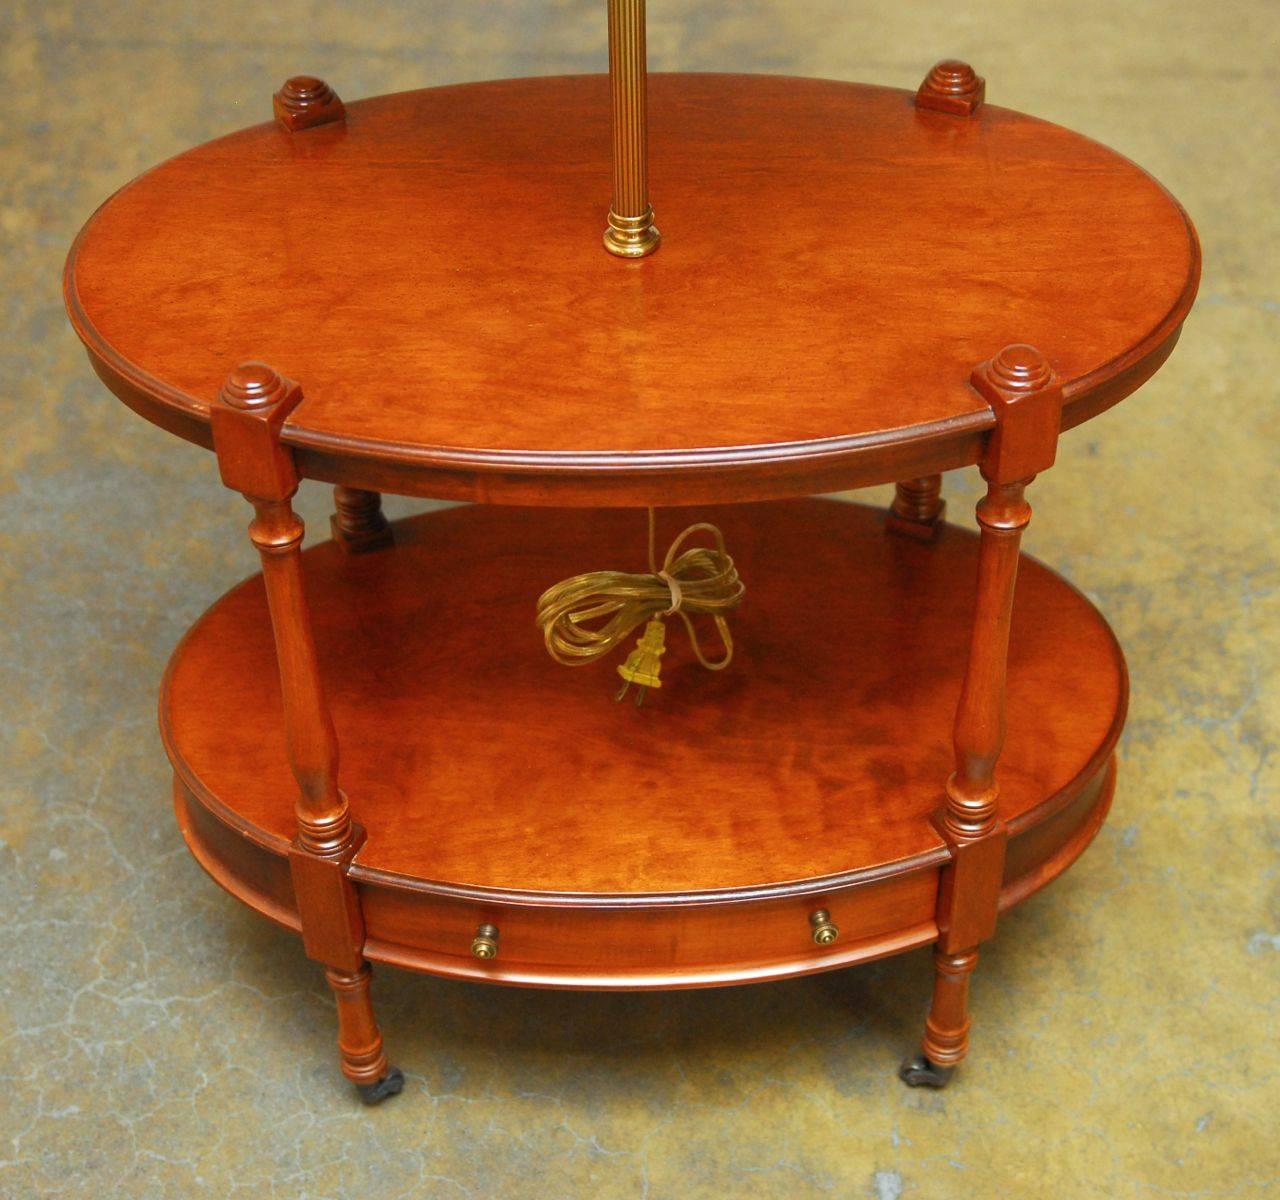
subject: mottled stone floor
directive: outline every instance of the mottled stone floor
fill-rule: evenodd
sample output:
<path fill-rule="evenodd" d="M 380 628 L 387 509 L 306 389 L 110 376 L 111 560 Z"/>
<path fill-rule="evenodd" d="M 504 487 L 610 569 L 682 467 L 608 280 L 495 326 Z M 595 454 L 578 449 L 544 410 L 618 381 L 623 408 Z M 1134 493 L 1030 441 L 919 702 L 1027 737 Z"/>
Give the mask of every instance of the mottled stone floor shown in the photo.
<path fill-rule="evenodd" d="M 1276 452 L 1278 21 L 1269 6 L 1240 0 L 896 5 L 653 0 L 650 49 L 655 67 L 747 68 L 913 85 L 935 57 L 962 54 L 988 77 L 990 98 L 1077 127 L 1135 157 L 1178 193 L 1200 226 L 1206 259 L 1201 301 L 1169 366 L 1135 398 L 1065 440 L 1058 465 L 1038 486 L 1030 545 L 1097 599 L 1128 649 L 1134 698 L 1114 816 L 1089 854 L 1061 881 L 1006 918 L 975 979 L 975 1055 L 946 1094 L 908 1092 L 892 1074 L 917 1032 L 929 978 L 925 954 L 803 982 L 697 994 L 610 997 L 486 989 L 381 971 L 377 995 L 388 1041 L 409 1076 L 405 1096 L 379 1110 L 362 1110 L 334 1067 L 331 1001 L 297 944 L 222 894 L 186 855 L 168 808 L 168 774 L 154 727 L 154 689 L 174 640 L 213 597 L 251 568 L 241 505 L 219 487 L 211 458 L 134 418 L 96 383 L 62 314 L 58 285 L 64 250 L 95 204 L 142 169 L 190 144 L 264 116 L 273 86 L 299 69 L 329 77 L 346 97 L 478 77 L 600 68 L 604 5 L 586 0 L 309 5 L 9 0 L 0 15 L 4 118 L 0 125 L 0 213 L 5 269 L 0 356 L 3 644 L 0 1038 L 0 1194 L 6 1197 L 647 1197 L 664 1200 L 736 1197 L 1260 1197 L 1280 1194 L 1280 1111 L 1277 682 Z M 967 520 L 974 482 L 950 479 L 953 515 Z M 316 529 L 327 498 L 316 488 L 303 502 Z"/>

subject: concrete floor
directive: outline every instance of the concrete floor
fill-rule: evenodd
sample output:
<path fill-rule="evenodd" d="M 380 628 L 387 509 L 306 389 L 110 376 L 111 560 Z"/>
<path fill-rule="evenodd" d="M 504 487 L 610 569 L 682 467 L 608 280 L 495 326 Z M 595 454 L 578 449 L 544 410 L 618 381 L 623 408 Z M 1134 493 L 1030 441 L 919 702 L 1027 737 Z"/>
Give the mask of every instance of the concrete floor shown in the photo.
<path fill-rule="evenodd" d="M 6 119 L 0 125 L 0 221 L 4 242 L 1 483 L 6 500 L 0 578 L 4 674 L 0 950 L 0 1195 L 7 1197 L 648 1197 L 659 1200 L 741 1197 L 1256 1197 L 1280 1195 L 1278 988 L 1280 968 L 1276 519 L 1277 159 L 1277 12 L 1247 0 L 893 5 L 653 0 L 652 66 L 770 70 L 914 86 L 934 58 L 960 54 L 986 74 L 990 99 L 1076 127 L 1143 162 L 1181 198 L 1200 227 L 1206 260 L 1201 300 L 1168 367 L 1136 397 L 1064 440 L 1057 467 L 1037 486 L 1029 545 L 1097 599 L 1129 652 L 1134 695 L 1114 816 L 1091 851 L 1064 879 L 1007 917 L 976 975 L 974 1055 L 947 1093 L 908 1092 L 892 1073 L 918 1031 L 930 975 L 926 954 L 789 984 L 694 994 L 611 997 L 484 989 L 383 970 L 376 991 L 388 1044 L 409 1075 L 405 1095 L 379 1110 L 363 1110 L 335 1069 L 331 1000 L 297 944 L 219 892 L 185 853 L 168 809 L 168 774 L 154 727 L 154 691 L 172 644 L 212 598 L 252 568 L 242 504 L 219 487 L 212 459 L 134 418 L 96 383 L 62 314 L 58 276 L 69 241 L 96 204 L 143 168 L 192 144 L 267 115 L 271 90 L 290 72 L 318 71 L 348 97 L 479 77 L 600 69 L 604 46 L 603 5 L 586 0 L 309 5 L 9 0 L 0 17 Z M 953 516 L 968 520 L 974 480 L 950 479 Z M 313 529 L 322 528 L 328 500 L 317 487 L 303 501 Z"/>

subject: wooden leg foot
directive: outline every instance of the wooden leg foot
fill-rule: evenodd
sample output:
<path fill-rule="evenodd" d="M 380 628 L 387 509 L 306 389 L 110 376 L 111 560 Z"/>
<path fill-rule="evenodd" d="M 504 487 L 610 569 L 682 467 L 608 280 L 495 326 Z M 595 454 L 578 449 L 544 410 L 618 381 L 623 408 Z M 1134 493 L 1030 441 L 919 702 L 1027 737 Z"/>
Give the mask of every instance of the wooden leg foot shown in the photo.
<path fill-rule="evenodd" d="M 899 1070 L 899 1077 L 910 1087 L 927 1087 L 938 1089 L 945 1087 L 950 1080 L 955 1068 L 951 1066 L 941 1066 L 930 1061 L 922 1052 L 905 1060 Z"/>
<path fill-rule="evenodd" d="M 370 994 L 371 970 L 367 963 L 352 973 L 327 967 L 326 977 L 337 1001 L 339 1032 L 338 1038 L 342 1070 L 345 1076 L 355 1084 L 364 1102 L 373 1105 L 403 1089 L 403 1074 L 397 1069 L 389 1066 L 373 1011 Z"/>

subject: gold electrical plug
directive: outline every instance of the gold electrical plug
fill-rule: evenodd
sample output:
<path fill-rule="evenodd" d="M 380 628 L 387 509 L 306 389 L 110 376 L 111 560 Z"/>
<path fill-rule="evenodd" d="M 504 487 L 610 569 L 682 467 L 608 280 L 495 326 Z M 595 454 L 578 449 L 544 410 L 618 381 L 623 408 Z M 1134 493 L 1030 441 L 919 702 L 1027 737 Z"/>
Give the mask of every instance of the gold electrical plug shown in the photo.
<path fill-rule="evenodd" d="M 637 685 L 638 690 L 635 702 L 637 707 L 641 705 L 647 689 L 661 687 L 660 677 L 661 657 L 665 652 L 665 623 L 655 616 L 648 621 L 635 649 L 631 652 L 624 664 L 618 666 L 617 670 L 624 682 L 615 699 L 621 701 L 633 683 Z"/>

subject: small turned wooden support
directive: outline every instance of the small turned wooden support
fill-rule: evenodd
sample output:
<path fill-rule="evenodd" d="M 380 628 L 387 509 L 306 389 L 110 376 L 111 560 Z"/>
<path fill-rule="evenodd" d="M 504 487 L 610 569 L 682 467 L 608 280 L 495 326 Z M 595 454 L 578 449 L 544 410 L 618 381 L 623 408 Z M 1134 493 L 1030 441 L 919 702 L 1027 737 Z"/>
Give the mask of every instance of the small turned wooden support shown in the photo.
<path fill-rule="evenodd" d="M 937 474 L 899 482 L 895 485 L 895 497 L 886 515 L 886 531 L 923 542 L 935 541 L 942 526 L 946 504 L 941 498 L 941 475 Z"/>
<path fill-rule="evenodd" d="M 334 489 L 335 512 L 329 520 L 334 540 L 346 551 L 353 554 L 359 554 L 393 545 L 392 528 L 383 513 L 381 495 L 377 492 L 338 485 Z"/>
<path fill-rule="evenodd" d="M 943 60 L 933 66 L 918 89 L 916 100 L 917 108 L 942 112 L 965 117 L 974 115 L 983 103 L 985 96 L 985 80 L 977 75 L 970 65 L 958 60 Z"/>
<path fill-rule="evenodd" d="M 353 823 L 346 798 L 338 785 L 338 742 L 323 689 L 303 582 L 301 547 L 305 527 L 290 505 L 300 482 L 291 450 L 279 440 L 283 424 L 302 399 L 301 387 L 262 362 L 247 362 L 232 370 L 210 411 L 214 446 L 224 484 L 244 494 L 256 513 L 248 531 L 259 553 L 279 667 L 287 758 L 299 790 L 295 802 L 297 834 L 288 856 L 305 953 L 326 965 L 338 999 L 344 1071 L 359 1084 L 366 1099 L 374 1092 L 393 1094 L 368 998 L 368 968 L 363 958 L 364 928 L 359 896 L 348 875 L 349 864 L 364 835 Z M 380 1076 L 369 1077 L 380 1064 Z"/>
<path fill-rule="evenodd" d="M 304 525 L 290 504 L 300 482 L 291 452 L 279 439 L 284 420 L 302 400 L 301 387 L 262 362 L 246 362 L 231 371 L 210 414 L 215 448 L 223 483 L 245 495 L 256 512 L 248 531 L 261 559 L 280 672 L 287 756 L 299 790 L 295 809 L 298 826 L 297 845 L 307 853 L 328 859 L 340 859 L 350 852 L 355 836 L 347 802 L 338 785 L 338 744 L 322 685 L 302 576 L 301 553 Z"/>
<path fill-rule="evenodd" d="M 338 749 L 336 736 L 323 691 L 302 580 L 301 547 L 305 527 L 290 505 L 299 482 L 291 451 L 278 440 L 284 421 L 302 399 L 301 388 L 264 363 L 249 362 L 236 367 L 225 382 L 211 414 L 214 441 L 223 483 L 247 496 L 256 515 L 248 530 L 261 559 L 280 670 L 287 754 L 300 791 L 296 806 L 299 845 L 306 851 L 326 857 L 340 857 L 351 846 L 353 831 L 347 803 L 337 783 Z"/>
<path fill-rule="evenodd" d="M 273 110 L 276 120 L 289 131 L 295 132 L 344 119 L 345 115 L 344 105 L 332 88 L 323 80 L 310 76 L 296 76 L 288 79 L 273 96 Z"/>
<path fill-rule="evenodd" d="M 1023 493 L 1036 474 L 1053 464 L 1061 421 L 1062 389 L 1043 354 L 1029 345 L 1011 345 L 973 370 L 971 384 L 991 407 L 996 420 L 979 467 L 989 489 L 976 508 L 980 532 L 977 591 L 968 662 L 953 728 L 955 769 L 945 785 L 946 802 L 933 819 L 950 850 L 951 861 L 942 872 L 938 897 L 935 989 L 923 1047 L 924 1067 L 918 1059 L 903 1065 L 902 1077 L 909 1083 L 942 1086 L 947 1076 L 927 1069 L 954 1067 L 967 1053 L 967 983 L 977 959 L 977 946 L 995 931 L 1008 831 L 998 816 L 996 768 L 1005 737 L 1005 689 L 1009 637 L 1021 536 L 1032 515 Z"/>
<path fill-rule="evenodd" d="M 347 851 L 354 836 L 347 801 L 338 786 L 338 744 L 321 683 L 301 571 L 301 545 L 305 527 L 288 502 L 251 498 L 256 515 L 248 530 L 261 558 L 281 675 L 285 735 L 290 765 L 300 790 L 296 808 L 299 844 L 310 853 L 337 857 Z"/>

